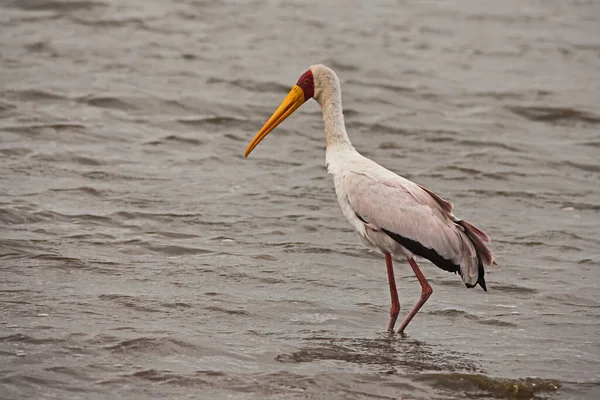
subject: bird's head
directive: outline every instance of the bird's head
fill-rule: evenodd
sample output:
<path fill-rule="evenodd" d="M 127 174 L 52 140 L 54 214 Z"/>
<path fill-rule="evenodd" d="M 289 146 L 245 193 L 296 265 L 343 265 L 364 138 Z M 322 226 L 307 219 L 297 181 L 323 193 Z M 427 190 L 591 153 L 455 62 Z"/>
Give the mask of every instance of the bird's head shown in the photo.
<path fill-rule="evenodd" d="M 275 112 L 256 135 L 248 146 L 245 153 L 246 158 L 250 153 L 259 143 L 265 137 L 290 115 L 310 98 L 314 98 L 318 101 L 324 88 L 334 82 L 339 86 L 336 74 L 331 69 L 323 65 L 318 64 L 312 66 L 305 72 L 301 75 L 296 84 L 290 91 Z"/>

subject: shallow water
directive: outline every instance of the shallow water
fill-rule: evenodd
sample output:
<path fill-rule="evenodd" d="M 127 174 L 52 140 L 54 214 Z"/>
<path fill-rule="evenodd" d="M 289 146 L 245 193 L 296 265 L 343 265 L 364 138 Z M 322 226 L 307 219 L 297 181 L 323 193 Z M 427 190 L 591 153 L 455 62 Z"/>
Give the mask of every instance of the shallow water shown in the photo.
<path fill-rule="evenodd" d="M 12 0 L 0 4 L 0 302 L 0 398 L 396 398 L 419 399 L 480 398 L 600 398 L 600 73 L 600 5 L 593 1 L 483 1 L 435 2 L 261 1 L 228 2 L 179 0 Z M 266 139 L 246 161 L 242 156 L 247 144 L 308 65 L 321 62 L 335 68 L 342 82 L 347 129 L 354 144 L 364 155 L 452 200 L 457 214 L 487 231 L 500 267 L 487 274 L 489 292 L 465 288 L 459 278 L 421 261 L 435 293 L 402 337 L 386 335 L 389 297 L 383 257 L 363 249 L 342 216 L 325 166 L 322 123 L 317 103 L 307 104 Z M 395 263 L 403 314 L 415 303 L 421 289 L 405 262 Z"/>

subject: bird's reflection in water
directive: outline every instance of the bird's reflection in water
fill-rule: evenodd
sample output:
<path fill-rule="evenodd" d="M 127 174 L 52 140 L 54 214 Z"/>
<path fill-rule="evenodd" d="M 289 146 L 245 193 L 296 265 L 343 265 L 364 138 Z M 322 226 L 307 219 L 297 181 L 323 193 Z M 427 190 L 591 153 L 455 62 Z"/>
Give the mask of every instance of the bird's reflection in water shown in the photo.
<path fill-rule="evenodd" d="M 359 338 L 336 338 L 317 336 L 305 339 L 310 343 L 294 353 L 277 355 L 276 360 L 282 363 L 308 363 L 322 361 L 343 361 L 354 364 L 371 367 L 376 372 L 395 376 L 402 380 L 409 378 L 411 382 L 420 382 L 434 391 L 455 395 L 459 393 L 470 396 L 509 399 L 530 399 L 556 392 L 562 386 L 558 381 L 529 377 L 514 379 L 491 377 L 472 359 L 472 355 L 449 350 L 441 346 L 437 346 L 405 337 L 401 340 L 386 333 L 379 337 L 371 339 Z M 404 387 L 397 382 L 398 388 Z"/>
<path fill-rule="evenodd" d="M 324 360 L 334 360 L 372 366 L 381 370 L 381 372 L 394 373 L 398 371 L 408 374 L 429 371 L 442 371 L 480 373 L 484 372 L 468 355 L 449 350 L 406 337 L 401 340 L 388 334 L 383 334 L 376 338 L 332 338 L 317 336 L 306 339 L 310 344 L 303 348 L 290 354 L 279 355 L 276 360 L 283 363 L 301 363 Z"/>

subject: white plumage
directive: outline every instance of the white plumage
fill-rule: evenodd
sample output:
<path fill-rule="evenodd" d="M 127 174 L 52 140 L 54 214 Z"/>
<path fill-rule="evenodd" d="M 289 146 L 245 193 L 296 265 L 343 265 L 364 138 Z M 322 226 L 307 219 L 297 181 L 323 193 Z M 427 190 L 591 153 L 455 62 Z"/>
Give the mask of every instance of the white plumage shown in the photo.
<path fill-rule="evenodd" d="M 328 171 L 333 177 L 336 193 L 344 216 L 355 230 L 363 243 L 382 252 L 386 257 L 392 301 L 391 317 L 388 329 L 393 329 L 400 308 L 395 285 L 391 255 L 403 256 L 408 260 L 423 288 L 421 298 L 403 322 L 399 332 L 403 330 L 433 291 L 414 261 L 414 256 L 420 256 L 428 259 L 444 270 L 459 273 L 467 286 L 472 287 L 478 284 L 487 291 L 484 276 L 485 269 L 495 264 L 492 253 L 485 244 L 489 239 L 486 234 L 467 222 L 453 216 L 451 204 L 431 191 L 392 172 L 358 153 L 349 140 L 344 124 L 339 81 L 334 71 L 322 65 L 313 65 L 299 80 L 286 99 L 248 147 L 246 155 L 273 129 L 311 96 L 319 103 L 322 109 L 327 146 L 326 157 Z"/>
<path fill-rule="evenodd" d="M 439 198 L 433 197 L 431 192 L 416 184 L 386 169 L 355 152 L 345 158 L 354 160 L 345 163 L 337 172 L 333 173 L 336 190 L 344 215 L 354 228 L 364 243 L 378 249 L 384 254 L 388 253 L 412 257 L 413 253 L 382 230 L 397 234 L 407 239 L 418 242 L 423 247 L 434 250 L 443 259 L 449 261 L 448 265 L 457 265 L 464 282 L 473 287 L 479 279 L 479 259 L 474 244 L 467 235 L 463 226 L 457 223 L 458 219 L 443 209 L 444 205 L 451 209 L 452 205 Z M 492 264 L 489 257 L 482 261 L 487 268 Z"/>

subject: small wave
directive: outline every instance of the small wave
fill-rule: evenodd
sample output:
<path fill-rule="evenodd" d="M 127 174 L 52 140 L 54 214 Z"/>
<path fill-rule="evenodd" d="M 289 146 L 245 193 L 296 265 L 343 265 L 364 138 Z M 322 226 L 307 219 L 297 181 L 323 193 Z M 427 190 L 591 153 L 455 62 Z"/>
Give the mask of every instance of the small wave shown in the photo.
<path fill-rule="evenodd" d="M 28 154 L 32 153 L 32 150 L 25 148 L 13 147 L 15 148 L 8 148 L 0 149 L 0 154 L 6 157 L 22 157 Z"/>
<path fill-rule="evenodd" d="M 304 165 L 302 162 L 286 161 L 278 159 L 279 160 L 275 160 L 264 158 L 259 158 L 261 159 L 254 158 L 256 164 L 262 167 L 283 166 L 288 166 L 295 167 Z"/>
<path fill-rule="evenodd" d="M 176 121 L 182 124 L 196 126 L 203 126 L 208 125 L 228 127 L 237 127 L 249 121 L 241 118 L 225 116 L 211 116 L 209 117 L 184 117 L 176 119 Z"/>
<path fill-rule="evenodd" d="M 42 221 L 44 220 L 44 218 L 38 217 L 25 210 L 17 208 L 0 208 L 0 221 L 6 224 L 13 225 L 30 224 Z M 0 245 L 2 242 L 0 240 Z"/>
<path fill-rule="evenodd" d="M 83 125 L 75 123 L 48 123 L 46 124 L 25 125 L 15 126 L 9 126 L 1 128 L 5 131 L 18 134 L 33 136 L 37 136 L 46 134 L 52 131 L 59 133 L 65 133 L 73 132 L 78 133 L 84 131 L 86 127 Z"/>
<path fill-rule="evenodd" d="M 453 319 L 458 318 L 464 318 L 474 320 L 480 319 L 478 317 L 474 315 L 462 310 L 451 309 L 447 309 L 445 310 L 439 310 L 429 311 L 428 313 L 431 315 L 448 317 Z"/>
<path fill-rule="evenodd" d="M 563 305 L 568 305 L 577 307 L 582 308 L 589 308 L 596 309 L 600 308 L 600 301 L 593 298 L 575 295 L 576 294 L 564 293 L 556 293 L 552 294 L 544 295 L 544 298 L 548 299 L 552 303 L 556 302 Z"/>
<path fill-rule="evenodd" d="M 68 97 L 57 93 L 35 89 L 25 89 L 21 90 L 12 90 L 1 92 L 7 97 L 5 98 L 23 101 L 41 101 L 39 100 L 47 101 L 68 100 Z"/>
<path fill-rule="evenodd" d="M 235 79 L 233 80 L 226 80 L 219 78 L 210 78 L 207 80 L 207 84 L 226 84 L 245 89 L 254 92 L 260 92 L 287 93 L 290 89 L 289 85 L 285 85 L 277 83 L 271 82 L 258 82 L 250 80 Z"/>
<path fill-rule="evenodd" d="M 231 241 L 235 241 L 235 239 L 231 237 L 225 236 L 214 236 L 216 237 L 211 237 L 210 240 L 215 241 L 226 241 L 230 242 Z"/>
<path fill-rule="evenodd" d="M 116 341 L 112 337 L 108 339 L 109 343 L 104 347 L 115 352 L 138 353 L 162 355 L 185 354 L 191 356 L 195 355 L 200 356 L 202 352 L 200 348 L 193 344 L 185 341 L 172 338 L 159 338 L 140 337 L 131 339 Z M 105 342 L 106 339 L 96 338 L 96 341 Z"/>
<path fill-rule="evenodd" d="M 416 130 L 410 130 L 397 127 L 392 127 L 388 126 L 378 123 L 370 124 L 357 121 L 351 121 L 346 124 L 349 130 L 354 130 L 362 132 L 368 132 L 373 135 L 381 133 L 384 134 L 389 134 L 401 136 L 414 136 L 420 133 Z"/>
<path fill-rule="evenodd" d="M 10 5 L 13 7 L 28 11 L 38 11 L 42 10 L 47 11 L 70 12 L 84 10 L 88 10 L 99 7 L 106 7 L 106 3 L 95 1 L 85 1 L 79 0 L 61 1 L 43 0 L 45 1 L 33 0 L 14 0 Z"/>
<path fill-rule="evenodd" d="M 267 254 L 259 254 L 261 255 L 257 255 L 253 256 L 253 258 L 258 260 L 265 261 L 279 261 L 279 259 L 271 255 Z"/>
<path fill-rule="evenodd" d="M 167 114 L 187 114 L 193 109 L 178 100 L 165 99 L 152 97 L 134 97 L 121 94 L 114 94 L 110 95 L 93 95 L 83 96 L 76 99 L 78 102 L 89 105 L 94 107 L 110 109 L 132 112 L 136 111 L 138 112 L 142 111 L 146 114 L 156 113 Z"/>
<path fill-rule="evenodd" d="M 485 140 L 477 140 L 473 139 L 467 140 L 460 140 L 455 138 L 455 133 L 440 131 L 417 131 L 423 138 L 426 142 L 439 143 L 451 143 L 463 147 L 473 147 L 479 149 L 487 149 L 494 148 L 522 154 L 523 150 L 517 147 L 508 145 L 509 144 L 493 141 Z"/>
<path fill-rule="evenodd" d="M 4 117 L 10 115 L 10 112 L 16 110 L 17 106 L 13 104 L 6 102 L 0 100 L 0 116 Z"/>
<path fill-rule="evenodd" d="M 166 308 L 177 309 L 187 309 L 192 308 L 192 305 L 184 302 L 174 302 L 172 303 L 160 303 L 161 306 Z"/>
<path fill-rule="evenodd" d="M 134 17 L 116 18 L 102 18 L 97 15 L 94 16 L 97 18 L 84 18 L 73 16 L 68 19 L 77 24 L 85 26 L 104 28 L 123 27 L 130 27 L 138 29 L 148 29 L 147 22 L 143 19 Z"/>
<path fill-rule="evenodd" d="M 519 294 L 532 295 L 540 292 L 536 289 L 520 286 L 509 284 L 497 284 L 493 286 L 493 290 L 505 293 L 510 295 Z"/>
<path fill-rule="evenodd" d="M 543 231 L 539 231 L 535 232 L 525 235 L 515 237 L 516 240 L 522 241 L 527 240 L 536 242 L 545 243 L 549 240 L 557 240 L 562 242 L 560 243 L 571 242 L 574 240 L 578 240 L 590 242 L 598 243 L 598 240 L 583 237 L 579 235 L 572 232 L 557 230 L 547 230 Z"/>
<path fill-rule="evenodd" d="M 204 307 L 205 310 L 228 314 L 231 315 L 250 315 L 247 311 L 243 310 L 238 310 L 228 309 L 216 306 L 207 306 L 209 307 Z"/>
<path fill-rule="evenodd" d="M 64 236 L 64 237 L 69 239 L 88 240 L 112 240 L 116 239 L 116 237 L 112 235 L 104 233 L 98 232 L 99 233 L 79 234 L 75 234 Z M 115 263 L 110 263 L 113 264 Z"/>
<path fill-rule="evenodd" d="M 198 59 L 198 57 L 196 54 L 188 53 L 182 53 L 181 56 L 184 60 L 186 60 L 190 61 Z"/>
<path fill-rule="evenodd" d="M 511 322 L 503 321 L 495 319 L 482 319 L 484 320 L 479 320 L 476 322 L 482 324 L 486 325 L 490 325 L 500 327 L 514 327 L 518 325 L 516 324 Z"/>
<path fill-rule="evenodd" d="M 306 243 L 294 242 L 286 242 L 284 243 L 272 244 L 272 246 L 282 248 L 284 252 L 300 253 L 317 254 L 328 254 L 333 253 L 337 251 L 330 248 L 311 245 Z"/>
<path fill-rule="evenodd" d="M 453 396 L 458 394 L 470 398 L 488 396 L 501 399 L 528 399 L 537 398 L 539 394 L 548 393 L 555 393 L 561 386 L 559 382 L 554 380 L 534 378 L 513 379 L 503 378 L 495 378 L 480 374 L 448 373 L 441 373 L 437 374 L 422 374 L 413 377 L 417 380 L 426 382 L 438 387 L 446 388 Z"/>
<path fill-rule="evenodd" d="M 390 84 L 384 84 L 372 82 L 365 82 L 354 80 L 350 80 L 345 83 L 350 84 L 378 88 L 390 91 L 397 93 L 407 93 L 416 92 L 415 88 L 405 86 Z"/>
<path fill-rule="evenodd" d="M 59 255 L 57 254 L 43 253 L 45 254 L 37 254 L 31 257 L 31 259 L 39 259 L 49 261 L 58 262 L 60 268 L 65 268 L 65 267 L 81 269 L 90 267 L 82 260 L 77 258 Z"/>
<path fill-rule="evenodd" d="M 66 341 L 64 339 L 56 338 L 38 338 L 20 333 L 9 335 L 0 337 L 0 342 L 16 343 L 41 344 L 53 344 L 62 343 Z"/>
<path fill-rule="evenodd" d="M 456 143 L 462 146 L 483 147 L 487 148 L 492 147 L 505 150 L 508 150 L 512 152 L 524 152 L 519 148 L 508 145 L 504 143 L 490 141 L 468 140 L 460 140 Z"/>
<path fill-rule="evenodd" d="M 20 258 L 27 255 L 36 254 L 39 252 L 44 250 L 39 244 L 34 241 L 30 240 L 1 239 L 0 239 L 0 258 Z M 31 223 L 31 221 L 26 221 L 27 224 Z"/>
<path fill-rule="evenodd" d="M 327 65 L 334 70 L 338 71 L 351 72 L 355 72 L 359 70 L 359 68 L 357 65 L 340 62 L 339 60 L 333 59 L 326 59 L 328 60 L 324 60 L 324 64 Z"/>
<path fill-rule="evenodd" d="M 170 135 L 163 138 L 147 142 L 147 144 L 152 145 L 160 145 L 172 143 L 172 144 L 191 145 L 200 145 L 204 143 L 200 140 L 195 138 L 191 138 L 174 135 Z"/>
<path fill-rule="evenodd" d="M 138 311 L 145 312 L 162 312 L 162 310 L 148 306 L 152 302 L 143 298 L 126 295 L 111 294 L 109 295 L 101 295 L 97 297 L 101 300 L 106 301 Z"/>
<path fill-rule="evenodd" d="M 133 110 L 137 108 L 128 102 L 116 97 L 106 96 L 90 96 L 90 97 L 79 98 L 80 101 L 89 105 L 101 108 L 108 108 L 120 110 Z"/>
<path fill-rule="evenodd" d="M 103 161 L 90 157 L 75 154 L 71 153 L 61 153 L 57 154 L 37 154 L 32 157 L 33 159 L 45 162 L 71 162 L 83 165 L 96 166 L 106 165 L 107 163 Z M 112 163 L 114 164 L 114 160 Z"/>
<path fill-rule="evenodd" d="M 102 197 L 103 193 L 103 191 L 90 186 L 81 186 L 83 187 L 69 188 L 63 188 L 49 189 L 49 191 L 56 192 L 76 192 L 84 194 L 88 194 L 97 197 Z"/>
<path fill-rule="evenodd" d="M 600 147 L 600 141 L 592 140 L 590 141 L 588 141 L 580 143 L 581 145 L 585 146 Z"/>
<path fill-rule="evenodd" d="M 74 385 L 72 382 L 73 379 L 78 379 L 82 381 L 88 381 L 90 382 L 94 380 L 94 378 L 86 373 L 79 367 L 54 366 L 44 368 L 45 371 L 55 373 L 62 377 L 68 377 L 69 381 L 71 381 L 70 385 L 68 385 L 66 389 L 71 392 L 79 393 L 81 397 L 90 395 L 88 385 Z"/>
<path fill-rule="evenodd" d="M 187 374 L 188 375 L 174 373 L 171 371 L 162 371 L 151 369 L 147 370 L 142 370 L 126 376 L 126 377 L 131 378 L 131 377 L 146 380 L 152 382 L 157 382 L 174 385 L 183 386 L 198 387 L 198 385 L 206 384 L 210 384 L 210 381 L 206 379 L 202 379 L 201 377 Z"/>
<path fill-rule="evenodd" d="M 493 98 L 497 100 L 521 100 L 526 96 L 522 93 L 514 92 L 506 92 L 496 91 L 492 92 L 490 91 L 488 92 L 481 92 L 475 93 L 475 96 L 482 97 L 489 97 Z"/>
<path fill-rule="evenodd" d="M 490 197 L 497 197 L 516 198 L 520 198 L 535 199 L 540 196 L 540 193 L 534 192 L 519 191 L 517 190 L 513 191 L 499 190 L 492 190 L 472 189 L 471 192 L 478 195 L 482 195 Z"/>
<path fill-rule="evenodd" d="M 464 175 L 461 177 L 451 173 L 451 178 L 456 180 L 467 179 L 467 177 L 482 177 L 491 179 L 504 181 L 509 180 L 509 177 L 515 175 L 520 176 L 519 173 L 508 172 L 492 173 L 485 172 L 471 167 L 463 167 L 455 165 L 446 165 L 442 166 L 438 166 L 429 173 L 424 173 L 423 176 L 436 177 L 443 177 L 449 180 L 448 171 L 455 171 Z"/>
<path fill-rule="evenodd" d="M 490 97 L 499 100 L 521 100 L 529 98 L 532 96 L 534 96 L 538 98 L 551 95 L 554 93 L 552 91 L 541 89 L 536 90 L 530 90 L 526 92 L 509 92 L 495 91 L 479 92 L 475 93 L 475 96 L 484 97 Z"/>
<path fill-rule="evenodd" d="M 555 167 L 560 168 L 566 166 L 583 171 L 588 172 L 600 172 L 600 164 L 587 164 L 579 162 L 571 161 L 564 161 L 562 162 L 553 162 L 549 164 Z"/>
<path fill-rule="evenodd" d="M 578 110 L 574 108 L 564 107 L 553 107 L 531 106 L 508 106 L 507 109 L 516 114 L 532 121 L 554 123 L 563 122 L 576 122 L 590 124 L 600 124 L 600 116 L 597 115 L 590 112 Z"/>
<path fill-rule="evenodd" d="M 213 255 L 219 253 L 216 251 L 199 248 L 173 245 L 146 245 L 145 247 L 150 250 L 156 252 L 165 254 L 169 256 L 176 256 L 197 254 L 206 255 L 211 254 Z"/>
<path fill-rule="evenodd" d="M 73 222 L 86 221 L 86 223 L 94 223 L 102 225 L 110 225 L 115 222 L 110 217 L 92 214 L 65 214 L 53 211 L 39 211 L 31 214 L 32 216 L 41 220 L 52 221 L 62 221 Z"/>
<path fill-rule="evenodd" d="M 45 394 L 47 394 L 49 388 L 64 387 L 68 391 L 76 391 L 73 387 L 60 380 L 56 379 L 56 377 L 45 377 L 35 374 L 22 371 L 14 371 L 9 374 L 4 374 L 0 377 L 0 381 L 3 385 L 3 397 L 8 398 L 24 398 L 23 393 L 28 390 L 32 392 L 39 392 L 41 388 L 45 388 Z M 20 388 L 20 395 L 10 396 L 10 392 L 9 387 L 16 387 Z M 64 393 L 62 397 L 66 397 Z"/>
<path fill-rule="evenodd" d="M 187 239 L 198 238 L 199 236 L 195 234 L 191 234 L 176 232 L 161 231 L 157 231 L 153 232 L 151 231 L 146 234 L 151 235 L 162 237 L 176 239 Z"/>
<path fill-rule="evenodd" d="M 343 112 L 344 116 L 348 118 L 352 118 L 361 115 L 361 112 L 353 109 L 351 108 L 345 108 Z"/>
<path fill-rule="evenodd" d="M 255 281 L 260 283 L 275 284 L 285 283 L 285 281 L 281 279 L 270 277 L 266 277 L 251 275 L 241 272 L 235 273 L 228 273 L 226 277 L 230 280 L 238 282 L 247 282 L 251 280 Z M 267 271 L 266 273 L 272 273 Z"/>
<path fill-rule="evenodd" d="M 484 174 L 482 173 L 484 172 L 474 168 L 455 166 L 457 165 L 445 165 L 440 168 L 440 169 L 445 170 L 453 170 L 464 173 L 464 174 L 469 175 L 473 175 L 471 176 L 477 175 Z"/>
<path fill-rule="evenodd" d="M 178 219 L 196 219 L 202 216 L 201 214 L 191 213 L 162 213 L 158 212 L 154 213 L 152 212 L 130 211 L 120 211 L 110 214 L 110 215 L 122 220 L 128 221 L 133 220 L 144 219 L 151 220 L 159 222 L 171 222 Z"/>
<path fill-rule="evenodd" d="M 238 142 L 245 142 L 247 139 L 240 137 L 230 133 L 228 133 L 223 136 L 231 140 Z"/>
<path fill-rule="evenodd" d="M 404 147 L 399 144 L 394 142 L 381 142 L 379 146 L 380 149 L 401 149 Z"/>
<path fill-rule="evenodd" d="M 600 258 L 598 259 L 585 258 L 578 261 L 578 264 L 600 266 Z"/>
<path fill-rule="evenodd" d="M 258 281 L 263 283 L 270 284 L 282 284 L 286 282 L 285 280 L 275 278 L 267 277 L 265 278 L 259 278 Z"/>
<path fill-rule="evenodd" d="M 128 181 L 150 181 L 148 180 L 157 181 L 166 181 L 166 178 L 142 177 L 138 176 L 107 172 L 105 171 L 97 170 L 81 173 L 82 176 L 90 179 L 97 180 L 108 181 L 113 182 L 121 180 Z"/>

